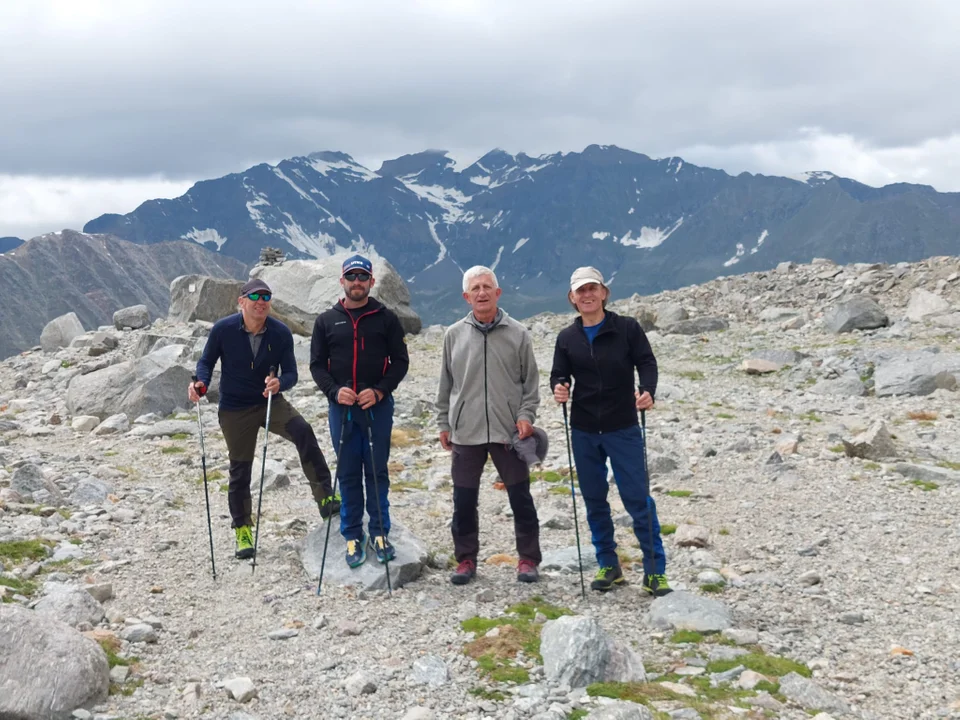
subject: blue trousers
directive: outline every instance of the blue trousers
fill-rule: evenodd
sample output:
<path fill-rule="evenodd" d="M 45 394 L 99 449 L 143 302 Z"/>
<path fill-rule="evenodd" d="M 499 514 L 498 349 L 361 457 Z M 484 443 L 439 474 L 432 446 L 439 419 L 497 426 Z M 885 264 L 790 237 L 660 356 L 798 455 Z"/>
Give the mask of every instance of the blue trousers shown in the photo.
<path fill-rule="evenodd" d="M 340 515 L 340 532 L 346 540 L 360 540 L 363 536 L 363 518 L 365 505 L 369 520 L 369 532 L 371 536 L 388 535 L 390 528 L 388 492 L 389 488 L 388 462 L 390 449 L 394 402 L 391 395 L 364 412 L 358 405 L 350 406 L 330 403 L 329 422 L 334 448 L 340 447 L 341 429 L 345 431 L 336 472 L 340 485 L 341 502 Z M 368 417 L 373 437 L 373 455 L 371 459 L 368 431 Z M 376 488 L 374 481 L 374 467 L 376 471 Z M 384 521 L 381 529 L 380 512 Z M 342 423 L 346 412 L 348 421 Z"/>
<path fill-rule="evenodd" d="M 587 512 L 587 518 L 598 563 L 602 567 L 614 567 L 619 564 L 610 507 L 607 499 L 608 489 L 606 461 L 609 457 L 621 499 L 633 522 L 633 529 L 642 549 L 644 574 L 665 574 L 666 561 L 655 504 L 648 491 L 648 479 L 644 456 L 644 441 L 639 424 L 624 429 L 607 433 L 590 433 L 576 429 L 572 429 L 572 447 L 581 493 Z"/>

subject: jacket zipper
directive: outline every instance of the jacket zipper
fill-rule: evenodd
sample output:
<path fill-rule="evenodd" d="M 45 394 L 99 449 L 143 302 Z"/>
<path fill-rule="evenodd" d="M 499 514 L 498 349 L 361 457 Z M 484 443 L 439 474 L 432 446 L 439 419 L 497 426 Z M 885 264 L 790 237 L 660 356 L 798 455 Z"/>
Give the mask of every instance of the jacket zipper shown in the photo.
<path fill-rule="evenodd" d="M 487 334 L 484 332 L 484 399 L 486 423 L 487 435 L 487 443 L 491 443 L 490 436 L 490 427 L 489 416 L 488 399 L 487 356 Z"/>
<path fill-rule="evenodd" d="M 600 386 L 599 393 L 602 398 L 603 386 L 603 380 L 601 372 L 600 373 L 599 363 L 594 353 L 594 343 L 587 338 L 585 337 L 589 347 L 591 358 L 594 362 L 595 367 Z M 598 335 L 594 337 L 594 342 L 599 336 L 599 332 Z M 597 434 L 603 434 L 602 429 Z"/>
<path fill-rule="evenodd" d="M 464 409 L 465 401 L 461 401 L 459 410 L 457 414 L 454 427 L 454 431 L 458 430 L 459 422 L 460 418 Z"/>
<path fill-rule="evenodd" d="M 369 315 L 375 314 L 379 310 L 377 309 L 362 314 L 354 320 L 352 315 L 344 306 L 347 316 L 350 318 L 353 325 L 353 371 L 352 375 L 353 379 L 352 388 L 354 392 L 357 392 L 357 374 L 358 352 L 358 325 L 360 320 Z"/>

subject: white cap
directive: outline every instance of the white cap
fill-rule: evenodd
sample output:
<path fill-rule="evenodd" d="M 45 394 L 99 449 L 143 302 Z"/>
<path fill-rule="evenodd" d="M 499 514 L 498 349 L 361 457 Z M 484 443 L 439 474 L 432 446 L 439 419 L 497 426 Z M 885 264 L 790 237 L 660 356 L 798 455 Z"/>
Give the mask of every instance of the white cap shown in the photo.
<path fill-rule="evenodd" d="M 603 285 L 604 281 L 601 273 L 596 268 L 589 266 L 585 266 L 576 269 L 571 276 L 571 291 L 575 291 L 582 286 L 590 283 L 594 283 Z"/>

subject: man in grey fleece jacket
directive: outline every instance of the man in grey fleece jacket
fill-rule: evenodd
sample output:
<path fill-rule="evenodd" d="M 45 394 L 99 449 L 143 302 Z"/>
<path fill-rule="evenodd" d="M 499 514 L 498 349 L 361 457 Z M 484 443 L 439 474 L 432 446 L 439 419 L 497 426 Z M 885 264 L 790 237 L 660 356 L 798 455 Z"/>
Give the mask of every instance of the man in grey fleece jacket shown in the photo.
<path fill-rule="evenodd" d="M 466 584 L 475 576 L 479 542 L 478 497 L 482 472 L 488 456 L 492 459 L 507 492 L 513 513 L 518 557 L 517 579 L 523 582 L 536 582 L 541 558 L 538 517 L 530 491 L 529 468 L 513 449 L 514 436 L 531 437 L 539 403 L 539 374 L 530 334 L 527 329 L 496 306 L 502 291 L 492 270 L 481 265 L 466 270 L 463 280 L 464 297 L 472 309 L 466 317 L 448 328 L 444 338 L 443 361 L 436 404 L 441 445 L 452 453 L 454 515 L 451 527 L 458 566 L 450 580 L 456 585 Z"/>

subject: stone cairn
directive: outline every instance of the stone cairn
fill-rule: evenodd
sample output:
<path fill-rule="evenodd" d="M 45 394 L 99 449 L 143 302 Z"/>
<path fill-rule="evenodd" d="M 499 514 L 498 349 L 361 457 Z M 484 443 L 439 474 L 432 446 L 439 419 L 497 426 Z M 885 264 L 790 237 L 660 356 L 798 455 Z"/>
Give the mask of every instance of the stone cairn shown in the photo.
<path fill-rule="evenodd" d="M 259 258 L 259 264 L 264 266 L 271 265 L 282 265 L 286 258 L 285 254 L 280 248 L 266 247 L 261 250 Z"/>

